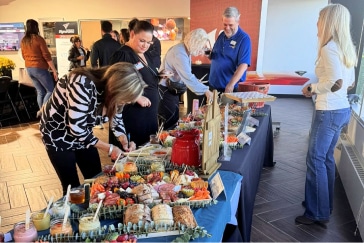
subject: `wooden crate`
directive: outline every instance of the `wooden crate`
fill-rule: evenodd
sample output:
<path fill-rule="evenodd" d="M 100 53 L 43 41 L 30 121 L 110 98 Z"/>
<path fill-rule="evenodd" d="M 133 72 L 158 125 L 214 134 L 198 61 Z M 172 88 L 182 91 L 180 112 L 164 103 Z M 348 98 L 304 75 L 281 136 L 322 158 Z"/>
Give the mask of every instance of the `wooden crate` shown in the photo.
<path fill-rule="evenodd" d="M 251 92 L 242 92 L 226 93 L 222 94 L 224 95 L 228 98 L 232 99 L 241 103 L 261 102 L 272 101 L 273 101 L 277 98 L 276 97 L 258 92 L 253 91 Z"/>

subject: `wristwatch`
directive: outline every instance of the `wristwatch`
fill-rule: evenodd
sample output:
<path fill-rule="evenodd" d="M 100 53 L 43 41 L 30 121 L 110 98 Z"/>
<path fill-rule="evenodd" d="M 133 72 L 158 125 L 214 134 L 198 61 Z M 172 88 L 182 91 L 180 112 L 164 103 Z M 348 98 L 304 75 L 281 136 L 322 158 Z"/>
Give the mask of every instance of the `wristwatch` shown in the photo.
<path fill-rule="evenodd" d="M 312 88 L 310 84 L 307 88 L 308 91 L 311 92 L 312 92 Z"/>

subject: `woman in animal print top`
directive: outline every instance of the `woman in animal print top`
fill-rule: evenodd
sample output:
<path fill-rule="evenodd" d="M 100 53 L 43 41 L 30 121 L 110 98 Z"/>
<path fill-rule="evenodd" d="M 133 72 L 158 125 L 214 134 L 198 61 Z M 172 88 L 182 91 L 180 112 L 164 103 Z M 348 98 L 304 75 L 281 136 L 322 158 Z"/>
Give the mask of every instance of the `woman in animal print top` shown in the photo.
<path fill-rule="evenodd" d="M 95 69 L 75 69 L 66 76 L 66 75 L 58 82 L 51 97 L 48 101 L 42 108 L 42 113 L 40 129 L 43 141 L 46 147 L 49 158 L 62 184 L 64 195 L 69 184 L 74 188 L 80 185 L 79 179 L 77 174 L 76 163 L 79 167 L 85 179 L 90 178 L 101 172 L 101 163 L 97 148 L 104 151 L 115 160 L 122 151 L 121 149 L 117 147 L 100 140 L 94 136 L 92 128 L 96 125 L 111 119 L 110 126 L 126 152 L 135 149 L 135 145 L 132 141 L 129 145 L 128 140 L 126 135 L 121 113 L 124 105 L 135 102 L 142 94 L 146 85 L 136 68 L 132 64 L 120 62 L 111 66 Z"/>

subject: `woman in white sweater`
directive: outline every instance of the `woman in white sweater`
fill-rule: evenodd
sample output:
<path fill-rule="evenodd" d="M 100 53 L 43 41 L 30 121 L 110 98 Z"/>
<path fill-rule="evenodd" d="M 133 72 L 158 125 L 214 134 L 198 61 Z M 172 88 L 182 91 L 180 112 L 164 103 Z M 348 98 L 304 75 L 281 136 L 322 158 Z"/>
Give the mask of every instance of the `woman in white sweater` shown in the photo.
<path fill-rule="evenodd" d="M 303 224 L 327 223 L 333 208 L 333 198 L 335 178 L 335 169 L 334 150 L 342 128 L 348 124 L 350 116 L 350 106 L 347 97 L 347 92 L 355 83 L 355 76 L 354 69 L 357 59 L 355 50 L 350 33 L 350 13 L 345 7 L 339 4 L 330 4 L 321 10 L 317 24 L 318 30 L 318 39 L 319 45 L 315 71 L 318 78 L 318 83 L 306 85 L 302 91 L 306 97 L 310 97 L 314 94 L 317 95 L 315 107 L 316 108 L 315 117 L 312 124 L 306 161 L 307 166 L 305 190 L 305 200 L 302 204 L 306 209 L 304 215 L 296 217 L 296 222 Z"/>

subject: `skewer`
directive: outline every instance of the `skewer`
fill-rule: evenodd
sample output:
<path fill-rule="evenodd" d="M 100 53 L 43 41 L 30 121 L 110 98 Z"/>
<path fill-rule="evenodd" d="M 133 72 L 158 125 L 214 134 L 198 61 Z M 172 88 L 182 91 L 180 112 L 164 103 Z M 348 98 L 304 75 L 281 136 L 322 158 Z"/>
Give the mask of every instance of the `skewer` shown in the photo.
<path fill-rule="evenodd" d="M 199 82 L 202 82 L 204 78 L 209 74 L 207 72 L 203 77 L 199 79 Z M 207 82 L 206 80 L 205 82 Z"/>
<path fill-rule="evenodd" d="M 142 151 L 137 151 L 139 152 L 131 151 L 133 152 L 124 153 L 124 155 L 132 157 L 135 156 L 133 157 L 141 155 L 142 156 L 147 156 L 151 154 L 149 153 L 142 153 Z"/>
<path fill-rule="evenodd" d="M 118 161 L 123 153 L 121 152 L 116 159 L 113 165 L 112 170 L 114 169 Z"/>
<path fill-rule="evenodd" d="M 201 109 L 202 106 L 205 99 L 205 96 L 204 96 L 201 102 L 199 109 Z"/>
<path fill-rule="evenodd" d="M 164 126 L 164 122 L 162 122 L 160 126 L 156 135 L 157 136 L 157 140 L 159 143 L 160 139 L 159 138 L 161 133 L 163 130 Z"/>
<path fill-rule="evenodd" d="M 182 173 L 182 175 L 184 175 L 187 168 L 187 165 L 185 165 L 185 167 Z"/>
<path fill-rule="evenodd" d="M 187 116 L 187 121 L 192 115 L 191 111 Z"/>
<path fill-rule="evenodd" d="M 143 148 L 149 145 L 145 145 L 143 146 L 142 146 L 135 161 L 137 161 L 139 157 L 142 153 Z"/>
<path fill-rule="evenodd" d="M 168 156 L 168 150 L 167 152 L 163 157 L 162 161 L 163 163 Z"/>

